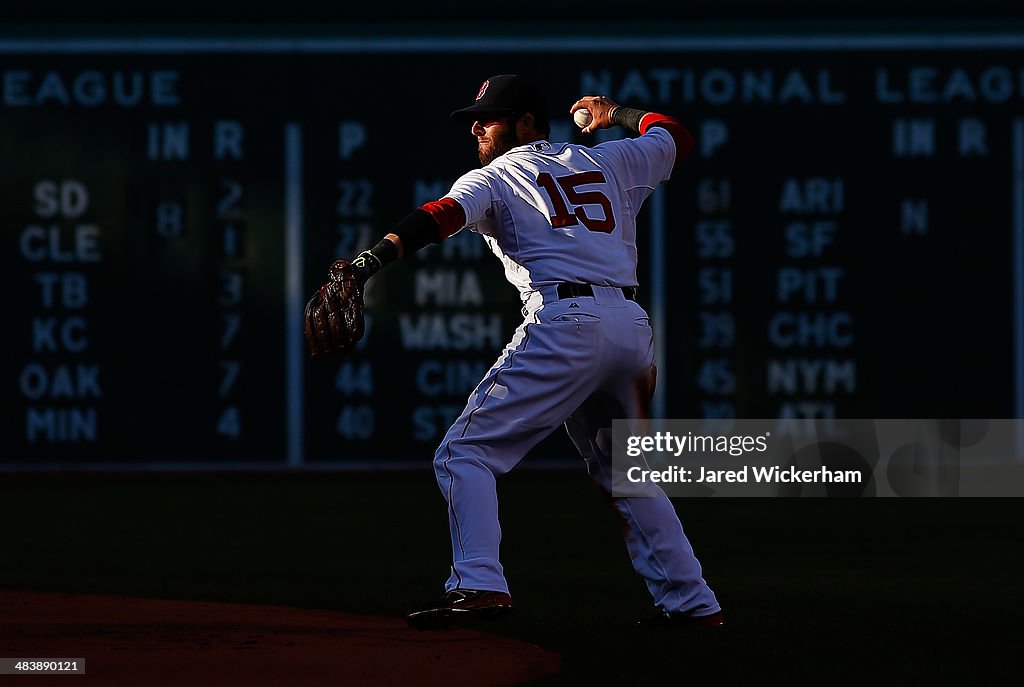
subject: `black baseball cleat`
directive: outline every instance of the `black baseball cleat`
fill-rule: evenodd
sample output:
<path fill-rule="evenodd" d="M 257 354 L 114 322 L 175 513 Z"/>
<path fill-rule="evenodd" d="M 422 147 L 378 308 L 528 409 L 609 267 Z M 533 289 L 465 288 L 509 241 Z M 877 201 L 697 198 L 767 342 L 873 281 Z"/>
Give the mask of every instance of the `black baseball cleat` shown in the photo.
<path fill-rule="evenodd" d="M 461 618 L 493 618 L 506 614 L 512 610 L 513 604 L 509 594 L 496 591 L 465 589 L 457 589 L 446 592 L 438 598 L 411 611 L 405 617 L 411 627 L 421 630 L 434 629 L 446 629 Z"/>
<path fill-rule="evenodd" d="M 653 617 L 639 621 L 638 625 L 642 627 L 705 627 L 720 628 L 725 626 L 725 615 L 721 610 L 713 614 L 698 616 L 682 612 L 676 612 L 660 611 Z"/>

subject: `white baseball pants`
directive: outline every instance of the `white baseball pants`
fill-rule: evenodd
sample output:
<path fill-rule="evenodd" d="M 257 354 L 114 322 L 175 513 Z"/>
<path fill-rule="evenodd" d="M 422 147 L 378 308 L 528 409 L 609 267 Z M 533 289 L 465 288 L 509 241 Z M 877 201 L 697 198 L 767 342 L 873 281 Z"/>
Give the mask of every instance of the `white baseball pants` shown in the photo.
<path fill-rule="evenodd" d="M 524 310 L 526 317 L 501 355 L 470 396 L 465 409 L 446 434 L 434 457 L 436 479 L 447 501 L 454 561 L 446 590 L 458 588 L 509 591 L 498 556 L 501 537 L 494 477 L 510 471 L 536 444 L 563 423 L 586 462 L 590 476 L 609 494 L 611 489 L 612 418 L 646 419 L 655 379 L 653 337 L 646 312 L 616 288 L 594 286 L 594 297 L 558 299 L 554 286 L 537 293 Z M 613 506 L 626 525 L 626 545 L 635 570 L 644 578 L 656 606 L 668 611 L 708 615 L 721 609 L 706 582 L 670 500 L 659 489 L 657 497 L 612 498 Z"/>

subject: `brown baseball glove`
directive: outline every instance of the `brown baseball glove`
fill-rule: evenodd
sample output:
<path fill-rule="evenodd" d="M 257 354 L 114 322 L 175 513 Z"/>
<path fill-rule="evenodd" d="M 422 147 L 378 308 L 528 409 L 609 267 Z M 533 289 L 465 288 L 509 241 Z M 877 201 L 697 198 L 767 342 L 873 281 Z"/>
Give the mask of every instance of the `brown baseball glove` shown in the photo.
<path fill-rule="evenodd" d="M 344 359 L 349 356 L 364 333 L 364 306 L 361 287 L 354 275 L 352 264 L 346 260 L 338 260 L 330 265 L 329 279 L 308 302 L 305 309 L 305 333 L 312 358 L 334 356 Z"/>

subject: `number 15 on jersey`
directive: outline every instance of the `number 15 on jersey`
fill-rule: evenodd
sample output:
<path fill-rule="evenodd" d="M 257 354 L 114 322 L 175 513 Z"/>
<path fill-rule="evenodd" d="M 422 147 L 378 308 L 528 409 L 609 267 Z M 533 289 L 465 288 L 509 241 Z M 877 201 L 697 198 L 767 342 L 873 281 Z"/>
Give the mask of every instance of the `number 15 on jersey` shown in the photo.
<path fill-rule="evenodd" d="M 589 184 L 606 184 L 605 175 L 600 171 L 590 171 L 564 176 L 554 177 L 546 171 L 538 175 L 537 184 L 549 197 L 555 212 L 551 219 L 552 228 L 575 226 L 581 223 L 590 231 L 604 233 L 611 233 L 616 225 L 611 202 L 605 194 L 598 190 L 578 191 L 577 187 Z M 599 205 L 604 213 L 604 218 L 595 218 L 588 215 L 584 205 Z"/>

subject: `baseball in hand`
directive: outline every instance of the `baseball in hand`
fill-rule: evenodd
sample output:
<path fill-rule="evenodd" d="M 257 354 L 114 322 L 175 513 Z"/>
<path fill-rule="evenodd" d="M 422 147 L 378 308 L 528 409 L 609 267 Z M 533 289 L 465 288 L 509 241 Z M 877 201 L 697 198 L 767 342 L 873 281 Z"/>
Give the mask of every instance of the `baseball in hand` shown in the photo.
<path fill-rule="evenodd" d="M 582 129 L 588 126 L 592 122 L 593 118 L 589 110 L 585 108 L 581 108 L 574 113 L 573 118 L 576 125 Z"/>

